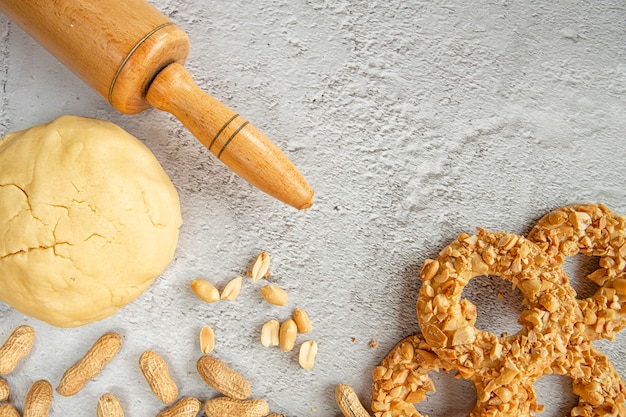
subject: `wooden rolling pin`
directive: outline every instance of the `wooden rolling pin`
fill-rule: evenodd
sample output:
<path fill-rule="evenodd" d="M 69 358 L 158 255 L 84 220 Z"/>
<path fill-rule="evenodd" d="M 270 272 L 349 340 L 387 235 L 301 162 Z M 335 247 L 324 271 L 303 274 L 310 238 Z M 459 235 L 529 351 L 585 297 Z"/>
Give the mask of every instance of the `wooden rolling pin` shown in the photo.
<path fill-rule="evenodd" d="M 219 159 L 241 177 L 268 194 L 298 209 L 311 207 L 314 192 L 292 162 L 262 133 L 238 114 L 199 88 L 183 65 L 189 52 L 189 41 L 185 32 L 144 0 L 0 0 L 0 11 L 16 23 L 39 43 L 122 113 L 133 114 L 143 111 L 151 105 L 174 115 Z"/>

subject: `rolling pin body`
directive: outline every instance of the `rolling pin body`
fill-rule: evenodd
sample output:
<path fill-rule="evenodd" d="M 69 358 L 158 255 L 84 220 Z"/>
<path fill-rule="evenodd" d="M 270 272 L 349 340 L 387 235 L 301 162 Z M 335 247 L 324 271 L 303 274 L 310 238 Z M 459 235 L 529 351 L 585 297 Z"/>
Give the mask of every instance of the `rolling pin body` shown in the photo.
<path fill-rule="evenodd" d="M 55 57 L 107 100 L 122 113 L 131 114 L 137 113 L 149 107 L 144 97 L 151 81 L 162 68 L 172 62 L 184 62 L 189 51 L 189 42 L 186 34 L 158 11 L 143 0 L 102 1 L 98 0 L 0 0 L 0 10 L 23 29 Z"/>
<path fill-rule="evenodd" d="M 278 199 L 299 209 L 311 207 L 314 192 L 293 164 L 271 141 L 238 114 L 200 89 L 183 66 L 189 51 L 189 40 L 184 31 L 144 0 L 0 0 L 0 11 L 16 23 L 35 40 L 107 100 L 120 112 L 130 114 L 141 112 L 152 105 L 173 114 L 224 163 L 245 180 Z"/>

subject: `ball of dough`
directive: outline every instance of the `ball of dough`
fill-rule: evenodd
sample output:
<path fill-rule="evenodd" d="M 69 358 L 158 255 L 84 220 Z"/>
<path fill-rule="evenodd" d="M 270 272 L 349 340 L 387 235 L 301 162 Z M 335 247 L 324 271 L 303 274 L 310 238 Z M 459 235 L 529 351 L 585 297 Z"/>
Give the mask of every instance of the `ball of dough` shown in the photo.
<path fill-rule="evenodd" d="M 160 275 L 173 258 L 182 221 L 177 191 L 151 151 L 137 139 L 111 122 L 73 116 L 63 116 L 54 121 L 22 131 L 10 133 L 0 139 L 0 299 L 20 312 L 59 327 L 76 327 L 111 316 L 146 290 L 155 278 Z"/>

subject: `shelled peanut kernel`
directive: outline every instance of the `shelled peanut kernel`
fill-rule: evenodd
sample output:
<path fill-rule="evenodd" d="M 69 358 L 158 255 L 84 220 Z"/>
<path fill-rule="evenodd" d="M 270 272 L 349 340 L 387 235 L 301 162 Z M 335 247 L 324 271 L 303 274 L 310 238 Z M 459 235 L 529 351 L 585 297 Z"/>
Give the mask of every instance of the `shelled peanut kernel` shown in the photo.
<path fill-rule="evenodd" d="M 214 332 L 211 327 L 207 325 L 202 328 L 200 332 L 200 343 L 201 351 L 205 354 L 212 352 L 215 346 L 215 337 Z"/>
<path fill-rule="evenodd" d="M 271 258 L 267 252 L 263 252 L 258 255 L 253 264 L 251 272 L 251 276 L 254 283 L 255 282 L 264 277 L 268 277 Z"/>
<path fill-rule="evenodd" d="M 310 340 L 302 343 L 300 347 L 299 356 L 298 360 L 301 367 L 306 370 L 311 370 L 314 366 L 318 350 L 317 342 Z"/>
<path fill-rule="evenodd" d="M 279 336 L 280 324 L 277 320 L 273 319 L 265 323 L 262 328 L 261 333 L 261 341 L 262 345 L 266 347 L 275 346 L 279 346 Z"/>
<path fill-rule="evenodd" d="M 214 285 L 207 281 L 202 279 L 194 279 L 190 285 L 192 290 L 197 297 L 203 301 L 210 303 L 217 302 L 220 298 L 220 294 L 218 289 Z"/>
<path fill-rule="evenodd" d="M 242 286 L 242 282 L 243 278 L 240 276 L 238 276 L 229 281 L 224 288 L 221 294 L 220 298 L 226 300 L 233 301 L 239 296 Z"/>
<path fill-rule="evenodd" d="M 304 334 L 309 333 L 312 329 L 312 325 L 308 315 L 304 310 L 300 308 L 296 308 L 293 313 L 293 320 L 295 321 L 299 333 Z"/>
<path fill-rule="evenodd" d="M 297 334 L 297 325 L 293 319 L 287 319 L 280 325 L 279 334 L 279 346 L 283 352 L 288 352 L 292 350 L 295 345 L 296 338 Z"/>
<path fill-rule="evenodd" d="M 279 287 L 269 284 L 261 288 L 260 292 L 262 296 L 268 303 L 279 306 L 283 306 L 287 304 L 289 298 L 287 292 Z"/>

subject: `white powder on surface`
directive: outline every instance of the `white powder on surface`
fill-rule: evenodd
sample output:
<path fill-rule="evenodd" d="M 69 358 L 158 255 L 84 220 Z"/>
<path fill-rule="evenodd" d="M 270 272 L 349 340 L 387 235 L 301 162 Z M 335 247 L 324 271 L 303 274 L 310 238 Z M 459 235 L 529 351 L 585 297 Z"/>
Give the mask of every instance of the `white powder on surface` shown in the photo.
<path fill-rule="evenodd" d="M 154 0 L 154 4 L 188 32 L 192 45 L 187 67 L 201 86 L 250 120 L 277 143 L 300 168 L 317 193 L 314 207 L 301 213 L 269 198 L 231 174 L 171 116 L 152 109 L 136 116 L 122 116 L 5 19 L 0 16 L 0 82 L 5 92 L 0 99 L 0 127 L 8 132 L 70 113 L 112 120 L 143 140 L 155 153 L 180 193 L 183 224 L 175 261 L 144 295 L 111 318 L 80 329 L 58 330 L 23 317 L 6 306 L 0 306 L 0 338 L 21 322 L 35 325 L 39 337 L 31 356 L 9 378 L 18 405 L 35 378 L 49 378 L 55 385 L 62 374 L 100 334 L 113 329 L 124 334 L 124 345 L 118 357 L 75 398 L 56 398 L 52 415 L 70 415 L 78 409 L 92 412 L 98 396 L 107 391 L 118 393 L 130 416 L 154 416 L 161 407 L 141 376 L 135 362 L 144 350 L 154 348 L 167 360 L 181 393 L 206 399 L 216 395 L 195 373 L 198 331 L 207 324 L 215 328 L 215 355 L 251 379 L 254 397 L 267 399 L 273 411 L 292 416 L 338 416 L 333 393 L 338 381 L 351 384 L 364 402 L 369 404 L 372 369 L 401 338 L 419 330 L 415 313 L 419 270 L 424 260 L 433 257 L 461 232 L 471 233 L 478 227 L 524 234 L 549 210 L 576 202 L 603 202 L 618 213 L 626 213 L 626 116 L 626 35 L 623 24 L 626 6 L 622 1 L 490 2 L 355 1 L 241 2 Z M 272 281 L 289 292 L 288 307 L 270 307 L 260 298 L 259 286 L 245 280 L 240 298 L 231 303 L 203 304 L 192 295 L 188 282 L 201 276 L 220 286 L 243 272 L 262 249 L 273 255 Z M 296 350 L 286 353 L 260 346 L 260 326 L 269 318 L 285 319 L 296 306 L 307 310 L 314 330 L 298 338 L 298 343 L 312 337 L 320 346 L 314 370 L 299 369 Z M 429 397 L 422 410 L 432 415 L 465 416 L 471 406 L 471 390 L 462 385 Z M 550 415 L 563 415 L 572 403 L 566 381 L 547 379 L 536 388 Z M 622 331 L 614 342 L 596 343 L 626 377 L 626 335 Z M 499 314 L 503 302 L 487 289 L 476 290 L 477 306 L 486 323 Z M 466 407 L 455 411 L 447 407 L 452 400 Z M 515 328 L 516 323 L 501 322 L 498 328 Z M 515 319 L 518 309 L 505 316 Z"/>

